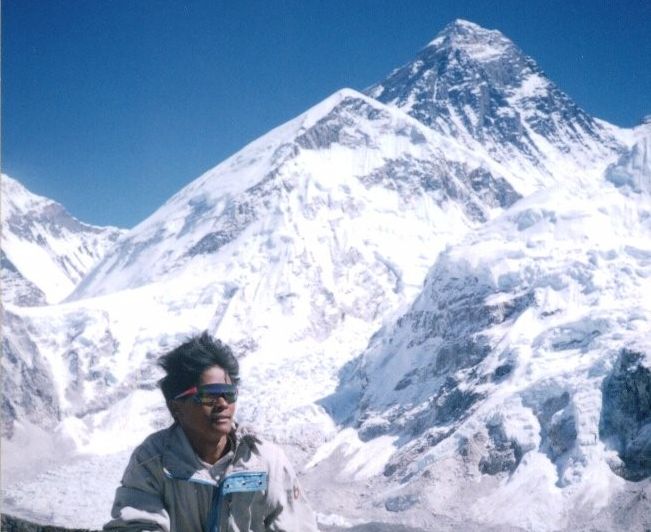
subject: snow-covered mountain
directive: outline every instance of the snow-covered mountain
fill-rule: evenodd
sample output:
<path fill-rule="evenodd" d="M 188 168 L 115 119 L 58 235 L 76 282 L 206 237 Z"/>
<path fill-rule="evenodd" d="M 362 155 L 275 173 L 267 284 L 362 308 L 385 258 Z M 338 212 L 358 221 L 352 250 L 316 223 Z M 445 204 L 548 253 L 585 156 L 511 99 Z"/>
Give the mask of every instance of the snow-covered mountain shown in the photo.
<path fill-rule="evenodd" d="M 238 416 L 309 462 L 304 481 L 325 525 L 387 520 L 433 529 L 441 514 L 501 529 L 555 530 L 592 524 L 607 530 L 639 525 L 649 513 L 649 459 L 651 215 L 648 125 L 624 131 L 586 115 L 502 35 L 459 20 L 446 28 L 414 61 L 368 92 L 388 104 L 346 88 L 257 140 L 186 186 L 150 217 L 121 237 L 82 279 L 62 304 L 29 308 L 9 307 L 4 331 L 3 382 L 3 477 L 24 479 L 5 488 L 5 509 L 70 525 L 98 526 L 104 518 L 129 449 L 169 419 L 157 386 L 156 357 L 189 334 L 207 329 L 232 345 L 241 358 L 244 379 Z M 51 445 L 66 462 L 29 479 L 41 456 L 51 461 Z M 492 510 L 496 505 L 516 510 L 501 515 Z M 57 498 L 34 497 L 57 490 Z"/>
<path fill-rule="evenodd" d="M 335 429 L 331 419 L 315 401 L 336 389 L 338 368 L 362 349 L 387 314 L 411 301 L 421 287 L 427 270 L 440 250 L 518 199 L 502 166 L 447 139 L 399 111 L 391 109 L 352 90 L 343 90 L 247 147 L 182 190 L 153 215 L 126 234 L 82 282 L 65 304 L 28 309 L 11 308 L 5 330 L 4 387 L 17 393 L 7 394 L 3 405 L 4 457 L 27 453 L 35 457 L 47 444 L 101 455 L 129 448 L 169 419 L 155 384 L 160 375 L 155 364 L 156 356 L 192 332 L 207 329 L 231 343 L 243 358 L 245 389 L 239 411 L 240 420 L 253 422 L 269 436 L 313 448 Z M 18 489 L 5 503 L 20 513 L 21 501 L 33 498 Z M 20 462 L 9 475 L 13 479 L 34 464 Z M 97 489 L 109 499 L 112 486 Z M 105 513 L 94 509 L 98 525 Z"/>
<path fill-rule="evenodd" d="M 425 124 L 470 146 L 478 142 L 496 159 L 513 170 L 517 178 L 512 184 L 521 194 L 525 195 L 556 182 L 561 183 L 571 180 L 588 181 L 600 175 L 606 162 L 616 157 L 630 140 L 627 132 L 592 117 L 581 109 L 551 81 L 547 78 L 535 62 L 499 31 L 486 29 L 466 20 L 456 20 L 439 33 L 413 60 L 392 72 L 386 79 L 367 90 L 368 94 L 382 102 L 401 109 Z"/>
<path fill-rule="evenodd" d="M 355 454 L 358 466 L 340 477 L 360 480 L 373 456 L 390 456 L 382 465 L 382 474 L 394 482 L 360 505 L 368 507 L 395 505 L 412 520 L 416 511 L 453 514 L 462 506 L 468 519 L 538 530 L 571 529 L 596 517 L 600 509 L 619 510 L 621 514 L 604 516 L 605 529 L 624 529 L 624 506 L 631 512 L 651 510 L 648 499 L 637 497 L 651 490 L 651 262 L 651 194 L 647 191 L 616 188 L 604 179 L 579 195 L 564 188 L 536 192 L 441 254 L 429 274 L 424 289 L 407 312 L 375 335 L 368 349 L 343 371 L 340 390 L 325 401 L 339 421 L 356 429 L 362 444 L 343 431 L 330 446 L 327 453 Z M 651 168 L 649 158 L 640 167 L 627 163 L 642 151 L 637 144 L 617 167 L 618 183 L 641 183 Z M 359 456 L 366 447 L 375 451 L 364 459 Z M 508 512 L 493 513 L 492 508 L 508 508 Z M 636 487 L 624 480 L 643 481 Z"/>
<path fill-rule="evenodd" d="M 479 151 L 478 155 L 429 130 L 419 122 L 346 88 L 288 123 L 268 133 L 180 191 L 159 210 L 129 233 L 79 285 L 70 299 L 94 296 L 176 277 L 190 269 L 205 271 L 217 262 L 214 258 L 242 254 L 241 242 L 257 256 L 251 263 L 265 262 L 271 248 L 280 268 L 300 254 L 303 262 L 323 263 L 313 241 L 316 235 L 334 238 L 325 252 L 326 264 L 349 253 L 355 255 L 366 247 L 363 240 L 378 240 L 377 234 L 384 233 L 378 258 L 368 257 L 369 262 L 385 261 L 381 269 L 391 269 L 391 264 L 400 265 L 392 275 L 401 278 L 395 282 L 419 286 L 421 275 L 403 277 L 402 257 L 422 256 L 427 261 L 433 254 L 421 251 L 423 239 L 435 242 L 434 234 L 452 232 L 488 219 L 494 211 L 509 205 L 520 197 L 508 183 L 509 173 Z M 239 285 L 232 274 L 216 277 Z M 323 272 L 324 278 L 333 278 L 332 272 Z M 406 220 L 387 223 L 397 217 Z"/>
<path fill-rule="evenodd" d="M 33 194 L 17 181 L 2 173 L 0 195 L 2 204 L 0 208 L 2 229 L 1 262 L 2 302 L 24 306 L 31 306 L 58 302 L 67 296 L 121 234 L 123 230 L 111 227 L 99 227 L 82 223 L 67 213 L 63 206 L 47 198 Z"/>

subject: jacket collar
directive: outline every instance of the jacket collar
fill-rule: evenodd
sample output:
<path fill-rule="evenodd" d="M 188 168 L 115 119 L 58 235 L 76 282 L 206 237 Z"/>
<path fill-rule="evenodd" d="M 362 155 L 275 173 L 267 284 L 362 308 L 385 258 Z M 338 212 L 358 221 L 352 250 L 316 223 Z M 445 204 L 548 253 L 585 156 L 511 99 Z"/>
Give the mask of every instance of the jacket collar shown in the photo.
<path fill-rule="evenodd" d="M 257 453 L 257 445 L 261 442 L 251 431 L 241 428 L 236 424 L 229 435 L 230 443 L 230 450 L 215 464 L 208 469 L 199 459 L 180 425 L 174 423 L 167 431 L 166 439 L 162 456 L 162 464 L 166 475 L 174 478 L 214 485 L 218 484 L 214 477 L 218 478 L 227 472 L 235 461 L 243 458 L 245 454 Z"/>

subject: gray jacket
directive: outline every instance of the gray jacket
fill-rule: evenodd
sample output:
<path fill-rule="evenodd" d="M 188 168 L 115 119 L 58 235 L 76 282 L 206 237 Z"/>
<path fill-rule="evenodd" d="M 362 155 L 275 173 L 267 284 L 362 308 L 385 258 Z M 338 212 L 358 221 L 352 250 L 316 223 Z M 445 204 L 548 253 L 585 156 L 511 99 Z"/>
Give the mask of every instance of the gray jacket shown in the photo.
<path fill-rule="evenodd" d="M 133 453 L 116 494 L 111 514 L 113 519 L 104 526 L 104 530 L 136 531 L 151 530 L 170 532 L 222 532 L 269 531 L 310 532 L 318 530 L 313 513 L 298 482 L 293 468 L 280 448 L 238 428 L 232 432 L 231 451 L 210 468 L 200 462 L 180 426 L 175 425 L 150 435 Z"/>

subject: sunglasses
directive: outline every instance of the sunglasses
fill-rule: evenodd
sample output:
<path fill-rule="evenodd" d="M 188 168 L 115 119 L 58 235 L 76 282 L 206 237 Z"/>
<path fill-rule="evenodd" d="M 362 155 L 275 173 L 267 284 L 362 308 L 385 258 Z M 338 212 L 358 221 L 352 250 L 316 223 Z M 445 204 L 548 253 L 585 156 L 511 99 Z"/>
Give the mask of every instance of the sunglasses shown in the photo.
<path fill-rule="evenodd" d="M 234 404 L 237 400 L 238 390 L 236 385 L 230 384 L 220 384 L 210 384 L 199 386 L 195 386 L 175 396 L 174 400 L 189 398 L 198 405 L 213 407 L 221 396 L 229 404 Z"/>

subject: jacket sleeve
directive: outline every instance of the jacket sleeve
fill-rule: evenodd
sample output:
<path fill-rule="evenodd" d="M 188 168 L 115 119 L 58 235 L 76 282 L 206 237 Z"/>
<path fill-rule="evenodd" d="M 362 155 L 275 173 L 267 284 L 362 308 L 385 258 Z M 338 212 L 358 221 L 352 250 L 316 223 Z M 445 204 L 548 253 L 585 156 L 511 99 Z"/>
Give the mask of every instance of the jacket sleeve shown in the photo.
<path fill-rule="evenodd" d="M 270 465 L 268 495 L 270 499 L 272 511 L 265 520 L 265 529 L 269 532 L 318 532 L 315 515 L 297 478 L 295 471 L 282 450 L 278 447 L 273 446 L 271 451 L 275 456 Z"/>
<path fill-rule="evenodd" d="M 105 531 L 137 532 L 144 531 L 151 531 L 170 532 L 170 517 L 163 503 L 163 490 L 162 479 L 155 474 L 153 466 L 158 462 L 156 457 L 143 457 L 141 449 L 136 449 L 133 454 L 123 476 L 121 484 L 117 489 L 111 513 L 112 519 L 103 526 Z"/>

